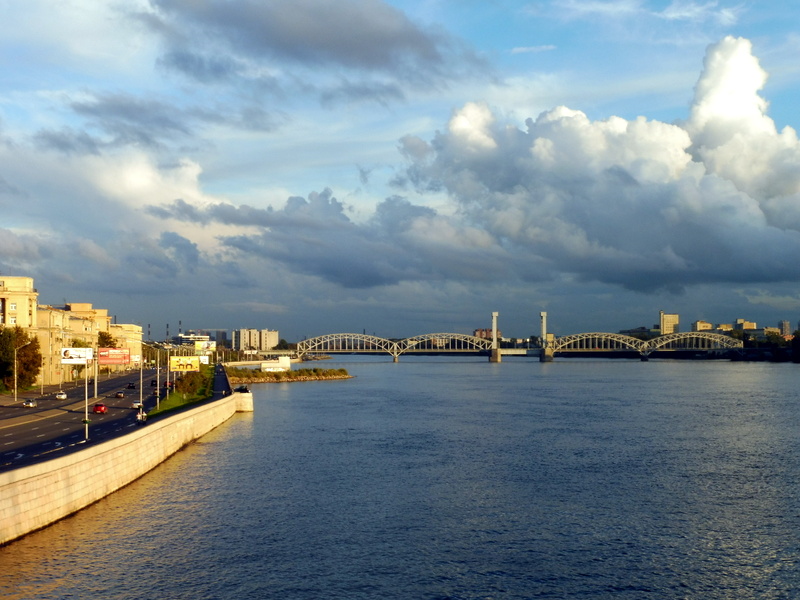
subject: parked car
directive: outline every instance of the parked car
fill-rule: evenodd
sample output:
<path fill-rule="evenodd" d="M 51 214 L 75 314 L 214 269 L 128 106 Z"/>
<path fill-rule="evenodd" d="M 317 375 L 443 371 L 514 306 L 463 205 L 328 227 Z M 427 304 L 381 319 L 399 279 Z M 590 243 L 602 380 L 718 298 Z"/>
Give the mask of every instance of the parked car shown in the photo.
<path fill-rule="evenodd" d="M 93 413 L 98 414 L 103 414 L 107 413 L 107 406 L 103 403 L 96 403 L 93 407 Z"/>
<path fill-rule="evenodd" d="M 135 400 L 131 405 L 131 408 L 134 409 L 139 409 L 143 408 L 143 402 L 139 400 Z"/>
<path fill-rule="evenodd" d="M 67 395 L 66 392 L 62 391 L 60 391 L 56 393 L 55 398 L 58 400 L 65 400 L 67 399 Z"/>
<path fill-rule="evenodd" d="M 118 398 L 123 398 L 124 396 L 124 392 L 120 391 L 119 391 L 115 393 L 115 397 Z"/>
<path fill-rule="evenodd" d="M 27 399 L 23 402 L 23 406 L 31 408 L 32 407 L 37 407 L 37 401 L 33 399 Z"/>

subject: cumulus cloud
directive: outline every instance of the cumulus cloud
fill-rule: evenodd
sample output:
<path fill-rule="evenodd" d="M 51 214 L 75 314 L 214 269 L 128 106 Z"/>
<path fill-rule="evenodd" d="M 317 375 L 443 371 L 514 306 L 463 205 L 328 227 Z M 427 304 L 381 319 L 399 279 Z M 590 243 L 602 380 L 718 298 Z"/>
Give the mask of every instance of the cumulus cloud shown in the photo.
<path fill-rule="evenodd" d="M 678 290 L 697 282 L 767 281 L 798 280 L 800 265 L 785 259 L 800 250 L 798 191 L 800 187 L 800 151 L 795 132 L 788 127 L 778 134 L 766 113 L 767 104 L 758 94 L 766 79 L 747 40 L 729 37 L 709 48 L 688 121 L 683 124 L 669 124 L 640 118 L 630 121 L 616 117 L 592 122 L 583 112 L 560 106 L 527 121 L 525 130 L 499 120 L 488 107 L 469 104 L 455 114 L 447 128 L 428 144 L 417 138 L 404 140 L 405 156 L 411 161 L 407 177 L 421 189 L 446 189 L 470 223 L 484 228 L 496 241 L 554 271 L 643 291 L 662 289 Z"/>
<path fill-rule="evenodd" d="M 328 189 L 305 197 L 289 197 L 282 208 L 259 208 L 220 202 L 202 203 L 180 200 L 147 208 L 150 214 L 207 227 L 223 225 L 252 228 L 217 239 L 226 252 L 278 262 L 293 270 L 348 288 L 370 288 L 415 281 L 500 282 L 546 281 L 566 277 L 579 281 L 592 281 L 642 292 L 680 292 L 689 286 L 711 283 L 731 284 L 800 281 L 800 264 L 786 259 L 800 251 L 800 144 L 790 127 L 778 133 L 759 94 L 766 78 L 747 40 L 729 37 L 709 47 L 687 121 L 670 124 L 641 117 L 631 120 L 615 117 L 593 121 L 584 112 L 560 106 L 527 120 L 524 128 L 506 121 L 486 104 L 471 102 L 454 112 L 446 126 L 430 142 L 410 135 L 401 140 L 400 152 L 408 162 L 404 180 L 423 196 L 431 191 L 446 192 L 456 208 L 448 216 L 399 196 L 385 199 L 363 223 L 352 222 L 345 206 Z"/>

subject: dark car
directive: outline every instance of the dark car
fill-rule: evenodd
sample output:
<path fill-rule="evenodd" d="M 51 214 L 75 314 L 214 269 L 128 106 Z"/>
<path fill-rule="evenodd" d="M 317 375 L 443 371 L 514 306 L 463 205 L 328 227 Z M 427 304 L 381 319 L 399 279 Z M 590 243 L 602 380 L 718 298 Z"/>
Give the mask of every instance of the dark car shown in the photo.
<path fill-rule="evenodd" d="M 31 407 L 29 408 L 37 407 L 37 401 L 33 399 L 28 399 L 23 402 L 23 406 L 26 407 Z"/>
<path fill-rule="evenodd" d="M 93 413 L 98 414 L 103 414 L 107 413 L 107 406 L 103 403 L 96 403 L 93 407 Z"/>
<path fill-rule="evenodd" d="M 136 384 L 132 382 L 131 382 L 127 384 L 127 389 L 136 389 Z"/>
<path fill-rule="evenodd" d="M 151 387 L 156 387 L 158 385 L 156 380 L 154 378 L 150 383 Z"/>

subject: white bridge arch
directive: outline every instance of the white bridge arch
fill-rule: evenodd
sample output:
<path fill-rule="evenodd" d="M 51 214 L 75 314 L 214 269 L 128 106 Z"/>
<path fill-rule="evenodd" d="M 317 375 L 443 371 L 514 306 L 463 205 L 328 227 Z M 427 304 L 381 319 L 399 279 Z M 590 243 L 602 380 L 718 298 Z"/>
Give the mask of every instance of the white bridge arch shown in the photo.
<path fill-rule="evenodd" d="M 387 353 L 392 355 L 395 360 L 403 353 L 459 352 L 472 353 L 492 350 L 492 340 L 464 334 L 452 333 L 433 333 L 420 335 L 398 340 L 391 340 L 370 335 L 350 333 L 338 333 L 319 336 L 298 342 L 297 354 L 302 358 L 308 354 L 351 353 Z"/>
<path fill-rule="evenodd" d="M 644 340 L 621 334 L 593 332 L 570 335 L 557 338 L 548 346 L 555 353 L 590 352 L 634 351 L 645 357 L 658 350 L 694 350 L 701 351 L 731 349 L 739 349 L 743 347 L 742 341 L 725 335 L 706 332 L 692 332 L 665 334 L 648 340 Z"/>

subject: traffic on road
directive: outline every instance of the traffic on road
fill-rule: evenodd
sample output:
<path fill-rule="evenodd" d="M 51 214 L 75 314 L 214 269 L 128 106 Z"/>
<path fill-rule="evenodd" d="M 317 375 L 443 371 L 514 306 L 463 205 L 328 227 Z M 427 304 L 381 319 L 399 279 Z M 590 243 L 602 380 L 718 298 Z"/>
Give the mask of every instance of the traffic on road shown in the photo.
<path fill-rule="evenodd" d="M 89 384 L 89 398 L 84 384 L 74 384 L 34 398 L 27 398 L 16 403 L 9 401 L 0 402 L 0 471 L 16 468 L 54 455 L 80 449 L 86 442 L 100 441 L 122 434 L 146 421 L 146 412 L 155 407 L 158 399 L 155 393 L 165 394 L 165 389 L 152 386 L 145 390 L 142 381 L 156 378 L 156 370 L 150 369 L 142 373 L 134 371 L 106 379 L 97 378 L 97 398 L 94 397 L 94 383 Z M 88 440 L 86 436 L 86 417 L 88 407 Z"/>

